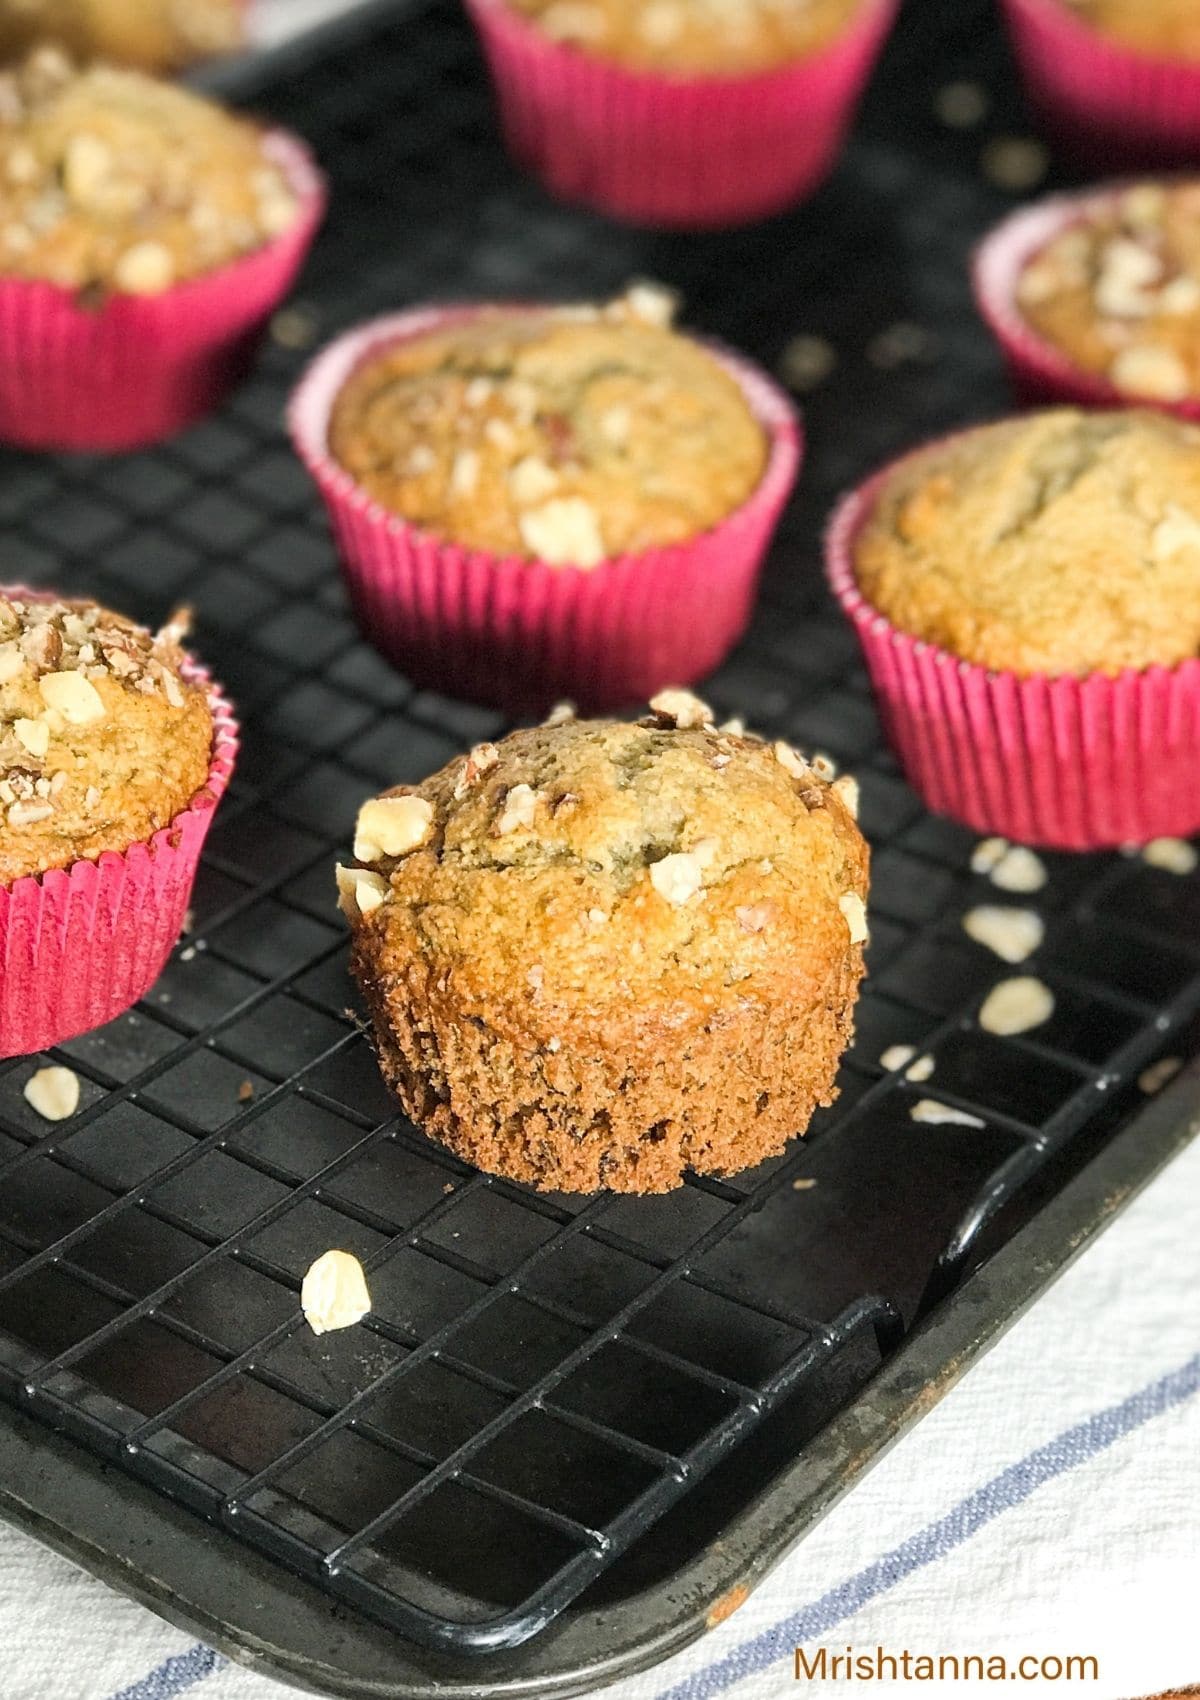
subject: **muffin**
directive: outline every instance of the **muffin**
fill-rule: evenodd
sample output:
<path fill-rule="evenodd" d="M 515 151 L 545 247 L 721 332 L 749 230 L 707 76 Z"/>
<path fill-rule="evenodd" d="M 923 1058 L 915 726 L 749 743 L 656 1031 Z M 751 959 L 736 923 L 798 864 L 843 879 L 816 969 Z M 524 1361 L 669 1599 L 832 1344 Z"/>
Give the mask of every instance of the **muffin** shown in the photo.
<path fill-rule="evenodd" d="M 294 440 L 325 495 L 363 634 L 411 677 L 442 689 L 535 713 L 564 695 L 600 708 L 645 697 L 674 677 L 697 678 L 717 664 L 745 628 L 763 552 L 798 463 L 798 431 L 789 402 L 759 372 L 670 328 L 668 297 L 642 285 L 609 307 L 451 309 L 402 315 L 349 334 L 320 356 L 299 388 L 290 413 Z"/>
<path fill-rule="evenodd" d="M 690 0 L 467 0 L 491 68 L 508 145 L 554 192 L 644 224 L 699 228 L 744 223 L 781 209 L 813 190 L 830 171 L 894 12 L 895 0 L 746 1 L 735 6 Z"/>
<path fill-rule="evenodd" d="M 1092 164 L 1111 171 L 1116 166 L 1195 162 L 1200 153 L 1200 16 L 1192 0 L 1002 0 L 1031 101 L 1060 142 Z"/>
<path fill-rule="evenodd" d="M 37 1050 L 112 1018 L 146 992 L 180 931 L 202 841 L 231 768 L 237 739 L 228 707 L 179 648 L 186 622 L 180 617 L 156 636 L 93 603 L 13 590 L 0 595 L 0 1055 Z"/>
<path fill-rule="evenodd" d="M 10 60 L 42 42 L 53 42 L 83 60 L 98 58 L 151 71 L 174 72 L 205 58 L 234 50 L 244 41 L 244 0 L 47 0 L 0 0 L 0 57 Z"/>
<path fill-rule="evenodd" d="M 362 806 L 355 833 L 355 866 L 338 868 L 339 898 L 353 931 L 352 967 L 368 1004 L 383 1073 L 416 1124 L 483 1170 L 549 1190 L 663 1192 L 680 1185 L 685 1171 L 732 1174 L 776 1153 L 831 1099 L 863 969 L 868 852 L 854 821 L 854 782 L 830 782 L 791 750 L 715 728 L 704 703 L 672 689 L 637 723 L 563 719 L 477 747 L 419 786 L 394 789 Z"/>
<path fill-rule="evenodd" d="M 1019 394 L 1028 399 L 1053 398 L 1107 406 L 1131 399 L 1191 414 L 1200 410 L 1200 179 L 1126 183 L 1043 201 L 1005 221 L 982 246 L 975 265 L 976 292 L 982 312 L 1000 340 Z"/>
<path fill-rule="evenodd" d="M 199 95 L 135 72 L 97 65 L 79 71 L 56 49 L 45 47 L 0 80 L 0 329 L 7 355 L 0 373 L 0 435 L 29 446 L 116 447 L 152 439 L 207 409 L 245 363 L 261 321 L 291 280 L 315 227 L 321 200 L 320 185 L 299 145 L 230 114 Z"/>
<path fill-rule="evenodd" d="M 830 530 L 829 561 L 833 587 L 858 628 L 885 723 L 913 783 L 931 807 L 1018 842 L 1085 849 L 1192 833 L 1200 824 L 1195 765 L 1200 702 L 1200 429 L 1154 411 L 1092 413 L 1063 409 L 981 427 L 916 453 L 872 480 L 842 506 Z"/>

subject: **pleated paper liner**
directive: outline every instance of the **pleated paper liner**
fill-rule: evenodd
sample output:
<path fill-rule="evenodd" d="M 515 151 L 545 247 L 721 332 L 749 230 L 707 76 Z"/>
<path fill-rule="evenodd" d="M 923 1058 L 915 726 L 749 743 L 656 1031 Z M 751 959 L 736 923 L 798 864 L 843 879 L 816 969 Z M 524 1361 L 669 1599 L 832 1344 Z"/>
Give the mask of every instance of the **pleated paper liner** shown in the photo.
<path fill-rule="evenodd" d="M 1002 0 L 1018 62 L 1031 100 L 1051 134 L 1074 154 L 1107 171 L 1133 166 L 1200 162 L 1200 64 L 1137 51 L 1099 32 L 1072 11 L 1066 0 Z"/>
<path fill-rule="evenodd" d="M 1166 836 L 1188 836 L 1200 830 L 1200 660 L 1112 676 L 1021 676 L 973 665 L 897 629 L 859 592 L 854 571 L 855 542 L 894 466 L 878 474 L 841 502 L 827 536 L 827 569 L 832 590 L 858 633 L 886 733 L 910 782 L 927 806 L 985 835 L 1001 835 L 1023 844 L 1077 851 L 1101 850 Z"/>
<path fill-rule="evenodd" d="M 975 297 L 981 314 L 999 344 L 1016 398 L 1024 405 L 1068 404 L 1094 408 L 1148 406 L 1188 419 L 1200 419 L 1200 396 L 1170 403 L 1150 397 L 1140 398 L 1118 389 L 1104 375 L 1086 371 L 1073 364 L 1065 354 L 1041 337 L 1022 315 L 1017 298 L 1018 283 L 1026 265 L 1060 233 L 1119 198 L 1133 185 L 1128 181 L 1042 199 L 1010 215 L 986 237 L 975 253 L 972 272 Z"/>
<path fill-rule="evenodd" d="M 710 350 L 734 376 L 771 441 L 768 463 L 760 484 L 746 502 L 713 529 L 681 544 L 614 557 L 588 570 L 463 548 L 415 528 L 374 501 L 328 453 L 328 424 L 336 397 L 360 363 L 398 341 L 471 318 L 481 308 L 416 310 L 372 322 L 332 343 L 311 365 L 293 397 L 288 416 L 293 439 L 325 498 L 356 617 L 366 638 L 412 680 L 445 693 L 497 705 L 513 713 L 538 713 L 564 696 L 591 710 L 643 701 L 665 684 L 693 682 L 713 669 L 739 639 L 750 617 L 762 559 L 798 469 L 802 450 L 801 428 L 788 398 L 755 367 L 717 348 Z"/>
<path fill-rule="evenodd" d="M 207 688 L 215 722 L 211 761 L 206 783 L 183 812 L 148 841 L 0 887 L 0 1056 L 25 1055 L 47 1048 L 114 1019 L 146 994 L 161 972 L 182 930 L 204 841 L 235 764 L 239 732 L 231 706 L 201 666 L 188 661 L 183 677 Z M 4 594 L 29 596 L 31 592 L 10 590 Z"/>
<path fill-rule="evenodd" d="M 812 192 L 832 169 L 896 10 L 896 0 L 866 0 L 842 34 L 824 47 L 794 64 L 738 76 L 683 77 L 630 69 L 557 42 L 505 0 L 465 0 L 487 55 L 509 149 L 557 194 L 640 224 L 689 228 L 717 228 L 761 219 Z"/>
<path fill-rule="evenodd" d="M 231 263 L 153 296 L 113 294 L 95 309 L 81 303 L 73 292 L 43 281 L 0 277 L 0 441 L 31 449 L 110 451 L 131 449 L 163 439 L 208 414 L 246 373 L 269 315 L 287 293 L 311 245 L 325 206 L 325 184 L 303 143 L 283 131 L 270 132 L 264 149 L 285 172 L 301 203 L 294 223 L 276 239 Z"/>

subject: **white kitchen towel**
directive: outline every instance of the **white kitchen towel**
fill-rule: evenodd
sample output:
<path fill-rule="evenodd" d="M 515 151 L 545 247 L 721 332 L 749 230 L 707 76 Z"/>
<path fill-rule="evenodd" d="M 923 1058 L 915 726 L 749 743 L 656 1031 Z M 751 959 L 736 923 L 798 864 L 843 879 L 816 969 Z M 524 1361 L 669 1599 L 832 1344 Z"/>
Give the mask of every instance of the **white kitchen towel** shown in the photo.
<path fill-rule="evenodd" d="M 726 1624 L 657 1669 L 603 1690 L 604 1700 L 774 1700 L 787 1692 L 829 1699 L 914 1691 L 903 1681 L 794 1680 L 796 1645 L 812 1660 L 836 1654 L 982 1657 L 1009 1661 L 1095 1659 L 1081 1680 L 1015 1677 L 1022 1694 L 1114 1700 L 1200 1682 L 1200 1140 L 1160 1177 L 979 1365 L 833 1510 Z M 13 1531 L 0 1529 L 0 1695 L 9 1700 L 280 1700 L 291 1690 L 231 1664 Z M 921 1682 L 920 1691 L 982 1693 L 982 1682 Z"/>

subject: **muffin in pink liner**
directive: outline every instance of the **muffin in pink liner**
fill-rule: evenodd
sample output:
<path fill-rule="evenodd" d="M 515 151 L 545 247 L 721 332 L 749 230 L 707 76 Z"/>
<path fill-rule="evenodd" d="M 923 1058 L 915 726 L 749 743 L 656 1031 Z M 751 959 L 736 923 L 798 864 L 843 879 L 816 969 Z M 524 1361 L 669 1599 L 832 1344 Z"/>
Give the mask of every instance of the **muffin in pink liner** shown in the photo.
<path fill-rule="evenodd" d="M 806 58 L 768 70 L 732 76 L 685 76 L 633 69 L 556 41 L 504 0 L 467 0 L 490 66 L 510 151 L 556 194 L 635 222 L 664 227 L 717 228 L 761 219 L 812 192 L 832 170 L 859 99 L 895 14 L 897 0 L 866 0 L 842 33 Z"/>
<path fill-rule="evenodd" d="M 1063 0 L 1002 0 L 1018 61 L 1031 100 L 1049 131 L 1074 153 L 1106 167 L 1179 163 L 1200 160 L 1200 62 L 1137 50 L 1090 25 Z"/>
<path fill-rule="evenodd" d="M 99 307 L 90 307 L 72 292 L 47 281 L 0 276 L 0 440 L 29 449 L 116 451 L 137 448 L 173 434 L 210 412 L 246 372 L 270 313 L 290 289 L 320 223 L 326 198 L 323 181 L 303 143 L 281 131 L 264 138 L 264 151 L 284 169 L 300 204 L 293 224 L 268 244 L 224 266 L 153 295 L 110 294 Z"/>
<path fill-rule="evenodd" d="M 235 765 L 239 732 L 231 706 L 203 668 L 184 656 L 177 677 L 204 690 L 213 722 L 209 766 L 204 784 L 168 826 L 118 852 L 107 850 L 43 872 L 25 874 L 0 885 L 0 1056 L 24 1055 L 43 1049 L 114 1019 L 146 993 L 161 971 L 182 930 L 204 840 Z M 0 592 L 0 598 L 52 605 L 54 599 L 16 587 Z"/>
<path fill-rule="evenodd" d="M 1076 851 L 1094 851 L 1163 837 L 1188 836 L 1200 829 L 1200 659 L 1188 658 L 1174 665 L 1079 674 L 988 669 L 901 629 L 867 599 L 859 585 L 856 559 L 860 540 L 894 476 L 927 454 L 968 442 L 977 432 L 953 436 L 890 465 L 844 499 L 831 520 L 826 543 L 827 574 L 833 591 L 859 637 L 886 734 L 910 782 L 927 806 L 985 835 L 997 834 L 1024 844 Z"/>
<path fill-rule="evenodd" d="M 1028 266 L 1059 236 L 1112 207 L 1139 185 L 1129 181 L 1047 198 L 1014 212 L 987 236 L 976 251 L 972 267 L 974 293 L 980 313 L 999 343 L 1016 397 L 1025 406 L 1057 401 L 1086 407 L 1155 406 L 1189 419 L 1200 419 L 1200 394 L 1169 400 L 1160 395 L 1116 386 L 1107 374 L 1084 369 L 1037 330 L 1020 308 L 1017 289 Z"/>
<path fill-rule="evenodd" d="M 433 332 L 496 318 L 496 308 L 425 308 L 374 321 L 342 337 L 317 357 L 296 390 L 289 408 L 290 433 L 324 498 L 358 623 L 366 639 L 417 683 L 521 712 L 539 712 L 564 696 L 588 708 L 610 707 L 647 697 L 666 684 L 693 682 L 716 666 L 741 635 L 749 619 L 763 555 L 797 472 L 802 450 L 801 426 L 789 400 L 755 367 L 722 349 L 701 345 L 733 379 L 762 435 L 763 469 L 749 495 L 708 530 L 666 546 L 610 556 L 583 567 L 455 543 L 411 523 L 375 499 L 330 453 L 330 424 L 338 397 L 354 373 L 388 349 Z M 521 316 L 544 310 L 513 308 Z"/>

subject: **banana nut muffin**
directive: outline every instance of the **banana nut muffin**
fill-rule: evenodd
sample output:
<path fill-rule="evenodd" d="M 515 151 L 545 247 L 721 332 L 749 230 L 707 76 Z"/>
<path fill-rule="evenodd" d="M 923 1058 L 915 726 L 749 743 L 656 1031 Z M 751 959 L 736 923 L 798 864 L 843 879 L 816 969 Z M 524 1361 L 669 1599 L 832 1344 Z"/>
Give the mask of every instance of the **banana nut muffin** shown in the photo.
<path fill-rule="evenodd" d="M 56 48 L 42 48 L 14 72 L 0 74 L 0 275 L 42 279 L 72 290 L 153 295 L 265 245 L 296 221 L 300 204 L 279 166 L 265 153 L 263 131 L 193 93 L 141 74 L 100 65 L 79 71 Z"/>
<path fill-rule="evenodd" d="M 383 1072 L 415 1122 L 479 1168 L 548 1190 L 662 1192 L 679 1185 L 685 1172 L 735 1173 L 777 1152 L 831 1099 L 863 969 L 868 852 L 854 820 L 853 780 L 831 782 L 789 749 L 713 727 L 706 705 L 674 689 L 654 698 L 651 715 L 635 724 L 563 719 L 477 747 L 417 787 L 394 789 L 366 803 L 358 816 L 354 866 L 337 870 L 341 902 L 353 930 L 352 966 L 367 999 Z"/>
<path fill-rule="evenodd" d="M 978 428 L 909 457 L 888 476 L 854 545 L 855 575 L 865 599 L 900 629 L 980 666 L 1022 674 L 1114 674 L 1126 668 L 1169 667 L 1200 653 L 1200 430 L 1168 415 L 1139 410 L 1092 414 L 1064 408 Z"/>
<path fill-rule="evenodd" d="M 156 636 L 89 601 L 67 601 L 0 594 L 0 882 L 8 883 L 147 840 L 183 810 L 207 781 L 214 720 L 205 691 L 181 677 L 183 621 L 174 622 Z"/>
<path fill-rule="evenodd" d="M 1152 56 L 1183 60 L 1200 60 L 1200 14 L 1194 0 L 1062 0 L 1067 6 L 1101 33 L 1129 47 Z"/>
<path fill-rule="evenodd" d="M 434 535 L 467 547 L 588 568 L 611 556 L 681 542 L 712 528 L 746 500 L 763 477 L 770 445 L 735 379 L 707 350 L 669 327 L 671 305 L 660 291 L 642 287 L 606 308 L 481 311 L 368 356 L 335 400 L 328 443 L 334 459 L 381 505 Z"/>
<path fill-rule="evenodd" d="M 1026 322 L 1081 370 L 1104 376 L 1126 394 L 1171 403 L 1200 394 L 1200 180 L 1142 183 L 1092 203 L 1025 265 L 1017 283 L 1017 303 Z"/>
<path fill-rule="evenodd" d="M 0 0 L 0 57 L 11 59 L 41 42 L 53 42 L 82 59 L 99 58 L 148 70 L 175 71 L 203 58 L 233 50 L 243 42 L 243 0 Z"/>
<path fill-rule="evenodd" d="M 533 20 L 551 38 L 634 69 L 688 75 L 734 75 L 770 69 L 796 61 L 823 48 L 840 33 L 863 4 L 863 0 L 511 0 L 516 10 Z"/>

